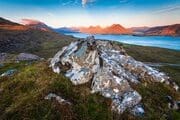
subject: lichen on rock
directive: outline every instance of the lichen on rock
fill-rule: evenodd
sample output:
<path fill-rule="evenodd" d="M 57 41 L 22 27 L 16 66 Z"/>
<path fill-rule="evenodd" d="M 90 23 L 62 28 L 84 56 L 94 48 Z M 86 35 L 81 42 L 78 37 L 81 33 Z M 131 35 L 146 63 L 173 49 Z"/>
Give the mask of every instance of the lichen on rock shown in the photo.
<path fill-rule="evenodd" d="M 144 81 L 160 82 L 165 83 L 169 83 L 169 78 L 166 74 L 148 66 L 141 62 L 137 61 L 127 54 L 123 48 L 119 45 L 114 44 L 109 41 L 95 40 L 94 37 L 87 37 L 86 39 L 74 42 L 73 42 L 68 46 L 65 47 L 55 55 L 53 59 L 51 60 L 50 67 L 52 67 L 53 71 L 57 73 L 64 72 L 65 76 L 69 78 L 74 85 L 85 84 L 83 83 L 91 82 L 92 93 L 98 92 L 103 96 L 112 99 L 112 110 L 113 110 L 121 114 L 126 110 L 132 109 L 132 114 L 143 114 L 143 108 L 138 106 L 142 99 L 141 95 L 135 90 L 131 87 L 130 83 L 138 84 Z"/>

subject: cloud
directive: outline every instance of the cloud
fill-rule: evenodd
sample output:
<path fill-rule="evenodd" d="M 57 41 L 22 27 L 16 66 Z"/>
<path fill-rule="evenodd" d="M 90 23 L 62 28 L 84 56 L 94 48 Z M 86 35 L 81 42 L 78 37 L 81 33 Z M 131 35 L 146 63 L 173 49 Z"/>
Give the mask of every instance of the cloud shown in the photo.
<path fill-rule="evenodd" d="M 41 23 L 43 22 L 37 21 L 39 20 L 29 19 L 22 19 L 20 23 L 24 25 L 31 25 Z"/>
<path fill-rule="evenodd" d="M 82 0 L 82 6 L 85 7 L 86 5 L 86 4 L 96 1 L 94 0 Z"/>
<path fill-rule="evenodd" d="M 119 0 L 120 3 L 128 3 L 130 1 L 128 0 Z"/>
<path fill-rule="evenodd" d="M 165 8 L 160 9 L 155 11 L 154 13 L 165 13 L 177 10 L 180 10 L 180 5 L 175 5 L 177 6 L 168 6 Z"/>

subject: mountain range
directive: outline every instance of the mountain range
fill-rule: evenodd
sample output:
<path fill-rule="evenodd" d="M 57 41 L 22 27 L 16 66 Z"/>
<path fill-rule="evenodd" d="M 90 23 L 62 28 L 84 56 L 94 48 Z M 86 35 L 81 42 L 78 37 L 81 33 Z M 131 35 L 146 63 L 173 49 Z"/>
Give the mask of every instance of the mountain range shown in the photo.
<path fill-rule="evenodd" d="M 97 26 L 83 27 L 75 28 L 79 30 L 79 32 L 93 34 L 131 34 L 132 32 L 132 31 L 125 28 L 119 24 L 113 24 L 113 25 L 105 27 Z"/>
<path fill-rule="evenodd" d="M 80 27 L 69 27 L 53 28 L 40 21 L 36 20 L 28 19 L 22 19 L 21 23 L 15 23 L 8 20 L 6 20 L 2 18 L 0 18 L 0 27 L 4 29 L 19 30 L 26 30 L 31 28 L 32 29 L 37 29 L 43 31 L 51 31 L 59 33 L 78 33 L 76 32 L 91 34 L 117 34 L 115 35 L 124 34 L 134 35 L 151 36 L 180 36 L 180 24 L 176 24 L 163 26 L 149 27 L 143 26 L 145 27 L 136 27 L 126 28 L 119 24 L 115 24 L 105 27 L 98 26 Z"/>

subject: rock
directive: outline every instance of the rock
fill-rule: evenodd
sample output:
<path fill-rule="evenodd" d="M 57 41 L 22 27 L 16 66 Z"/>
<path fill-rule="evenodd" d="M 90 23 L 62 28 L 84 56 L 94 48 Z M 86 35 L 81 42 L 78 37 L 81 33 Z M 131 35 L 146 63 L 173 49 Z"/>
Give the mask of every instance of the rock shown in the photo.
<path fill-rule="evenodd" d="M 73 42 L 68 46 L 66 46 L 60 51 L 51 59 L 50 66 L 55 73 L 60 73 L 62 70 L 64 74 L 65 72 L 65 76 L 69 78 L 74 85 L 83 84 L 92 81 L 91 85 L 92 93 L 98 92 L 105 97 L 112 99 L 112 110 L 116 111 L 120 114 L 129 109 L 135 107 L 133 111 L 139 114 L 143 113 L 143 110 L 136 106 L 140 104 L 142 98 L 141 95 L 130 86 L 130 83 L 138 84 L 144 81 L 158 82 L 165 83 L 169 82 L 169 78 L 166 74 L 146 65 L 144 63 L 137 61 L 128 55 L 122 47 L 117 45 L 112 44 L 110 41 L 105 41 L 95 40 L 94 37 L 87 37 L 86 39 Z"/>
<path fill-rule="evenodd" d="M 3 93 L 3 89 L 0 88 L 0 94 Z"/>
<path fill-rule="evenodd" d="M 133 115 L 141 117 L 144 116 L 145 112 L 142 106 L 143 105 L 136 105 L 131 111 L 131 112 Z"/>
<path fill-rule="evenodd" d="M 5 64 L 0 63 L 0 67 L 1 69 L 4 65 Z"/>
<path fill-rule="evenodd" d="M 180 110 L 180 101 L 178 101 L 172 100 L 174 99 L 170 96 L 166 96 L 166 97 L 168 104 L 169 109 L 178 110 Z"/>
<path fill-rule="evenodd" d="M 8 53 L 0 53 L 0 63 L 5 61 L 8 55 L 6 54 Z"/>
<path fill-rule="evenodd" d="M 20 53 L 16 58 L 17 61 L 35 61 L 40 60 L 42 59 L 38 56 L 33 54 L 25 53 Z"/>
<path fill-rule="evenodd" d="M 2 77 L 7 76 L 11 76 L 16 72 L 18 71 L 16 69 L 12 69 L 10 70 L 9 70 L 0 75 Z"/>
<path fill-rule="evenodd" d="M 54 98 L 55 100 L 61 104 L 67 104 L 71 105 L 72 104 L 68 101 L 57 95 L 53 93 L 49 93 L 48 95 L 43 98 L 46 100 L 50 100 Z"/>

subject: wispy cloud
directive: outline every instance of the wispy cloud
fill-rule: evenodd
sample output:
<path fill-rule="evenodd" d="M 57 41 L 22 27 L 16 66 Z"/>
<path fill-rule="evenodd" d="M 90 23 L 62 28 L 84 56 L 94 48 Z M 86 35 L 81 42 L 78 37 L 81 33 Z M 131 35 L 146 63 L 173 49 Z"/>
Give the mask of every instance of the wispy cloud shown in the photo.
<path fill-rule="evenodd" d="M 175 5 L 171 6 L 166 6 L 166 8 L 162 8 L 155 11 L 152 13 L 165 13 L 173 11 L 180 10 L 180 5 Z"/>
<path fill-rule="evenodd" d="M 21 19 L 21 22 L 20 23 L 24 25 L 27 25 L 34 24 L 43 23 L 38 20 L 30 19 Z"/>
<path fill-rule="evenodd" d="M 86 5 L 87 4 L 93 2 L 95 2 L 95 0 L 82 0 L 82 6 L 85 7 Z"/>
<path fill-rule="evenodd" d="M 120 3 L 127 3 L 131 0 L 119 0 Z"/>

